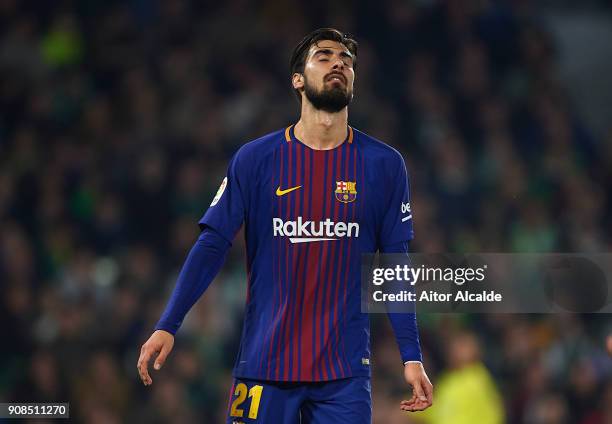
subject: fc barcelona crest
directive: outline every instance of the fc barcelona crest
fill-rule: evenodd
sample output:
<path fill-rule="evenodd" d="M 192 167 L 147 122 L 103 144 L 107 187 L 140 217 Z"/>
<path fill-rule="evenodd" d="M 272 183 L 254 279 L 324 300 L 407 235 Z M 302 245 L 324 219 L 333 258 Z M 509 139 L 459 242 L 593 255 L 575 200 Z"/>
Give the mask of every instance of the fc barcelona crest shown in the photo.
<path fill-rule="evenodd" d="M 346 203 L 354 202 L 356 198 L 357 193 L 356 188 L 356 182 L 346 181 L 336 181 L 336 185 L 335 196 L 337 200 L 341 202 Z"/>

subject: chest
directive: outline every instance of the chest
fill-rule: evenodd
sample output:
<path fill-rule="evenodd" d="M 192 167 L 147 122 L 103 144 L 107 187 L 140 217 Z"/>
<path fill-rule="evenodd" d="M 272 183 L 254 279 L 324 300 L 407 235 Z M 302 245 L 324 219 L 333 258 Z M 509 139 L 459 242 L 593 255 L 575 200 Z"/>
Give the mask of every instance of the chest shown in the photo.
<path fill-rule="evenodd" d="M 298 242 L 342 239 L 346 237 L 355 240 L 363 240 L 377 232 L 381 202 L 376 199 L 380 190 L 375 179 L 368 170 L 366 160 L 355 147 L 347 144 L 330 151 L 316 151 L 299 144 L 282 146 L 267 162 L 260 174 L 266 177 L 258 183 L 258 199 L 254 200 L 258 206 L 252 218 L 265 227 L 271 226 L 268 232 L 274 236 L 290 237 L 293 243 Z"/>
<path fill-rule="evenodd" d="M 365 163 L 358 150 L 349 144 L 345 144 L 336 149 L 325 151 L 312 150 L 299 143 L 288 144 L 276 152 L 269 167 L 268 178 L 264 185 L 264 195 L 270 207 L 270 213 L 277 217 L 299 217 L 315 221 L 329 219 L 333 221 L 361 220 L 368 211 L 363 208 L 367 204 L 364 200 L 368 194 L 365 173 Z"/>

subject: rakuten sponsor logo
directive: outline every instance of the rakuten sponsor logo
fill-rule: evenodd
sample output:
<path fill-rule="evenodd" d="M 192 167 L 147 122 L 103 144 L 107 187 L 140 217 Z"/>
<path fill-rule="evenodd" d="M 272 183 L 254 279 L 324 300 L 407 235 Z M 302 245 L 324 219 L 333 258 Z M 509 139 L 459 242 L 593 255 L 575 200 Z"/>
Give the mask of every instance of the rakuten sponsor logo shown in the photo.
<path fill-rule="evenodd" d="M 321 241 L 332 240 L 336 240 L 343 237 L 359 237 L 359 224 L 351 222 L 334 222 L 328 218 L 327 220 L 317 222 L 303 219 L 300 215 L 295 221 L 284 221 L 280 218 L 273 218 L 273 232 L 274 236 L 288 236 L 291 243 L 299 243 Z"/>

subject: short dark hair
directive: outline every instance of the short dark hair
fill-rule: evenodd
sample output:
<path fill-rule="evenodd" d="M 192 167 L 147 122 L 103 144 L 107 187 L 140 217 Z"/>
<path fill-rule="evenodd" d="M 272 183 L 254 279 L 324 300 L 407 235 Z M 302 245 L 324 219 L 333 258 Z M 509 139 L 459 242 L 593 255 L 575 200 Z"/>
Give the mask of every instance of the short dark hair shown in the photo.
<path fill-rule="evenodd" d="M 303 74 L 306 60 L 310 47 L 320 41 L 325 40 L 335 41 L 344 45 L 353 56 L 353 68 L 356 69 L 357 51 L 358 43 L 350 35 L 333 28 L 319 28 L 304 37 L 295 47 L 291 56 L 290 63 L 290 67 L 291 77 L 295 73 Z M 299 101 L 301 102 L 301 96 L 299 90 L 294 90 Z"/>

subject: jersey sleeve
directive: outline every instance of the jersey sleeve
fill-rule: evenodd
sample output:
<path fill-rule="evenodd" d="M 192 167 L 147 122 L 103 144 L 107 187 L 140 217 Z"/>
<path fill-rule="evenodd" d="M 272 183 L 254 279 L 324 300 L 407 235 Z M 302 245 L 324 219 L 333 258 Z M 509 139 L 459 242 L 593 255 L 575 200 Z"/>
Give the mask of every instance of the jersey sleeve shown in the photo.
<path fill-rule="evenodd" d="M 231 243 L 212 229 L 205 228 L 192 248 L 182 268 L 171 296 L 165 310 L 155 328 L 157 330 L 164 330 L 172 334 L 177 332 L 188 312 L 208 287 L 220 270 L 224 262 Z"/>
<path fill-rule="evenodd" d="M 414 308 L 414 302 L 409 304 L 400 308 L 404 309 L 400 312 L 388 311 L 388 317 L 395 335 L 397 344 L 399 348 L 403 364 L 410 362 L 422 362 L 422 357 L 416 315 Z M 395 254 L 394 257 L 401 254 L 403 258 L 402 262 L 409 265 L 408 246 L 408 242 L 403 242 L 391 245 L 387 245 L 380 251 L 384 254 Z M 387 265 L 384 259 L 381 259 L 381 263 L 388 267 L 393 264 L 397 264 L 396 260 L 392 258 Z M 410 286 L 409 290 L 414 292 L 414 287 Z"/>
<path fill-rule="evenodd" d="M 378 248 L 381 249 L 386 246 L 392 245 L 398 243 L 412 240 L 414 236 L 413 227 L 412 211 L 410 203 L 410 195 L 408 175 L 404 161 L 400 154 L 396 153 L 396 159 L 394 164 L 388 167 L 389 171 L 386 178 L 386 201 L 382 201 L 383 210 L 382 219 L 382 223 L 378 241 Z"/>
<path fill-rule="evenodd" d="M 231 243 L 244 221 L 246 215 L 248 196 L 248 179 L 244 165 L 241 150 L 240 150 L 231 158 L 228 168 L 227 173 L 209 207 L 200 220 L 199 225 L 201 229 L 209 227 L 215 230 L 229 242 Z"/>

